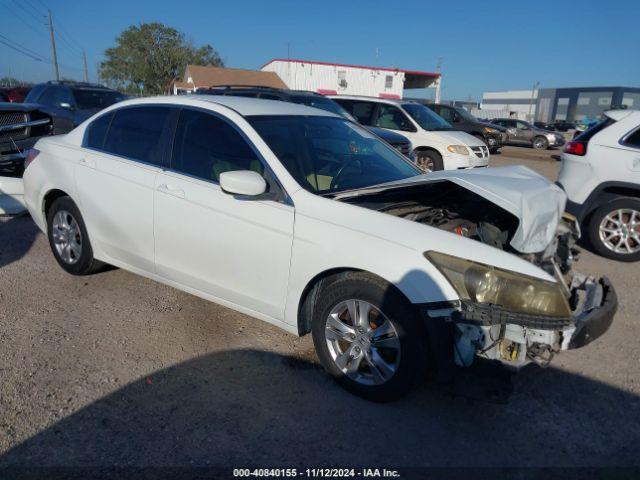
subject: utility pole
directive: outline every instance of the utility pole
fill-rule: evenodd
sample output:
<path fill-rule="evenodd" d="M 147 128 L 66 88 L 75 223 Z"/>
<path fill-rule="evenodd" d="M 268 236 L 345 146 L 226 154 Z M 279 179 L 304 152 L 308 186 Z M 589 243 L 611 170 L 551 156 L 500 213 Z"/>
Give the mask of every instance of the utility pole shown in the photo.
<path fill-rule="evenodd" d="M 84 80 L 87 84 L 89 81 L 88 76 L 88 72 L 86 54 L 86 50 L 83 49 L 83 54 L 84 72 Z"/>
<path fill-rule="evenodd" d="M 50 33 L 51 46 L 52 50 L 52 55 L 54 66 L 55 77 L 56 81 L 60 81 L 56 49 L 55 42 L 53 25 L 51 12 L 52 11 L 48 10 L 48 17 Z"/>
<path fill-rule="evenodd" d="M 436 71 L 439 75 L 437 82 L 435 94 L 435 103 L 440 103 L 441 99 L 441 90 L 442 76 L 441 69 L 443 61 L 443 57 L 439 57 L 438 60 L 436 67 Z"/>

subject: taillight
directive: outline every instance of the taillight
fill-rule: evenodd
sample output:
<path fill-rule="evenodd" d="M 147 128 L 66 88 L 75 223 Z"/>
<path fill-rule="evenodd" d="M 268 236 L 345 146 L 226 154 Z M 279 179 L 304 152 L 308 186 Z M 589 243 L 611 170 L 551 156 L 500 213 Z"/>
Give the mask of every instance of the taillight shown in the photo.
<path fill-rule="evenodd" d="M 40 151 L 34 148 L 28 150 L 27 155 L 25 159 L 24 165 L 25 169 L 35 160 L 38 155 L 39 155 Z"/>
<path fill-rule="evenodd" d="M 564 149 L 564 153 L 566 153 L 580 156 L 584 156 L 586 153 L 586 143 L 579 141 L 570 141 L 565 145 Z"/>

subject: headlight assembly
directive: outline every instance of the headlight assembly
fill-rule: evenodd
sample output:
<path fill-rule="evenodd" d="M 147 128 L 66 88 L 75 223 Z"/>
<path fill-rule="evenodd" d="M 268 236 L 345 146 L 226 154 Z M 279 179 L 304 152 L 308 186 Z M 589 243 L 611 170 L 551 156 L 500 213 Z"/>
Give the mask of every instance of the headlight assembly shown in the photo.
<path fill-rule="evenodd" d="M 572 315 L 568 302 L 559 284 L 543 280 L 491 266 L 444 254 L 430 251 L 424 254 L 427 259 L 432 262 L 447 279 L 462 299 L 480 303 L 489 303 L 498 305 L 506 310 L 525 314 L 564 317 Z"/>
<path fill-rule="evenodd" d="M 449 152 L 458 154 L 463 155 L 469 155 L 469 150 L 466 146 L 460 145 L 450 145 L 446 148 Z"/>
<path fill-rule="evenodd" d="M 496 134 L 500 132 L 499 131 L 493 128 L 489 127 L 484 127 L 483 131 L 486 133 Z"/>

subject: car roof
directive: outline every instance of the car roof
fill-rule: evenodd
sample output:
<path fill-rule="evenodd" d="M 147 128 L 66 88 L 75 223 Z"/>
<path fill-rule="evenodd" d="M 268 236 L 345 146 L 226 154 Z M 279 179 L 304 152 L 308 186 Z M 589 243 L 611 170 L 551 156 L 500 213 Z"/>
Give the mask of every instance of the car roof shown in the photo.
<path fill-rule="evenodd" d="M 264 115 L 290 115 L 313 116 L 322 116 L 342 118 L 338 115 L 327 111 L 299 104 L 258 98 L 215 95 L 175 95 L 173 96 L 166 96 L 150 97 L 128 100 L 114 104 L 115 108 L 134 105 L 153 104 L 163 103 L 174 105 L 201 106 L 201 102 L 220 105 L 228 108 L 243 116 Z"/>
<path fill-rule="evenodd" d="M 640 111 L 636 110 L 622 109 L 617 109 L 615 110 L 609 110 L 604 112 L 604 115 L 612 119 L 612 120 L 619 121 L 631 115 L 636 115 L 640 116 Z"/>
<path fill-rule="evenodd" d="M 347 100 L 354 100 L 369 101 L 377 103 L 381 103 L 397 105 L 413 103 L 421 104 L 412 100 L 394 99 L 390 99 L 375 97 L 366 96 L 348 95 L 328 95 L 328 97 L 334 100 L 346 99 Z"/>

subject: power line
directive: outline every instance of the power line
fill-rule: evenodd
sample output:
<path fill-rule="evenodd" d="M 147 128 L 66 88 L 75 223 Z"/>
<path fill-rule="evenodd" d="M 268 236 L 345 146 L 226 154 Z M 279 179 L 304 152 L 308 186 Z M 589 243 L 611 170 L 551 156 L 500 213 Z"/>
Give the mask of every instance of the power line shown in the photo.
<path fill-rule="evenodd" d="M 19 11 L 13 9 L 13 5 L 5 3 L 4 6 L 9 9 L 10 12 L 13 13 L 18 20 L 27 27 L 31 29 L 33 31 L 38 34 L 40 34 L 44 33 L 44 31 L 39 29 L 32 24 L 23 17 L 21 11 L 19 15 Z"/>
<path fill-rule="evenodd" d="M 46 61 L 42 59 L 32 55 L 24 51 L 23 51 L 16 47 L 1 39 L 0 38 L 0 43 L 1 43 L 14 50 L 22 54 L 31 58 L 36 61 Z"/>
<path fill-rule="evenodd" d="M 31 55 L 38 57 L 42 59 L 46 59 L 47 58 L 43 55 L 19 44 L 13 40 L 1 34 L 0 33 L 0 38 L 4 39 L 7 42 L 11 42 L 12 46 L 21 50 L 25 51 Z"/>

